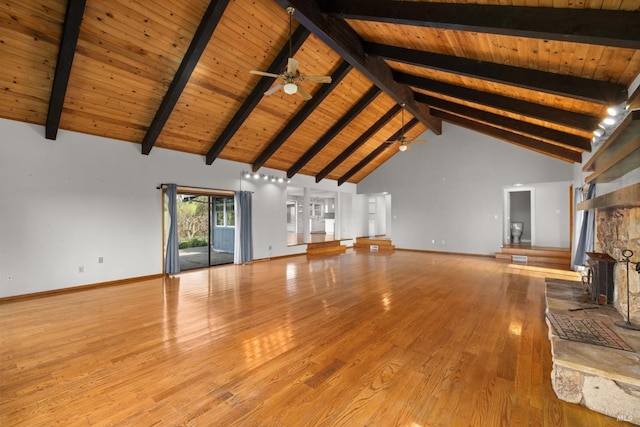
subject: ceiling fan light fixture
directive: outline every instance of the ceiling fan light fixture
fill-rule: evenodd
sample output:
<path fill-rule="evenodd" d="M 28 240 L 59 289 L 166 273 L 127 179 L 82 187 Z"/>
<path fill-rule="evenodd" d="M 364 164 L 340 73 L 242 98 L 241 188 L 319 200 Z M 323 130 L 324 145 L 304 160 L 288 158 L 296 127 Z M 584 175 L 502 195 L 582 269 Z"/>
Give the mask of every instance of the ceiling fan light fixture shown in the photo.
<path fill-rule="evenodd" d="M 404 144 L 399 145 L 399 151 L 403 152 L 407 150 L 408 148 L 408 146 L 407 145 L 403 143 Z"/>
<path fill-rule="evenodd" d="M 294 83 L 286 83 L 283 87 L 284 92 L 287 94 L 292 95 L 297 93 L 298 89 L 297 85 Z"/>

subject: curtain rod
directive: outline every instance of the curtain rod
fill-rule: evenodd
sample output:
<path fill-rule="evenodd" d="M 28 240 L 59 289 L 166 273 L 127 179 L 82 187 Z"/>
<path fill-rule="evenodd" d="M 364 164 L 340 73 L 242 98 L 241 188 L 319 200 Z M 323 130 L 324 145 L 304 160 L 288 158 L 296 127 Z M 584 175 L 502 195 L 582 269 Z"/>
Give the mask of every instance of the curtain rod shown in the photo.
<path fill-rule="evenodd" d="M 227 190 L 208 188 L 204 187 L 188 186 L 177 184 L 176 183 L 177 188 L 182 189 L 204 190 L 209 192 L 230 193 L 234 193 L 234 191 L 232 190 Z M 168 183 L 161 183 L 155 188 L 157 189 L 161 189 L 166 186 L 170 184 Z M 252 190 L 251 193 L 255 193 Z"/>

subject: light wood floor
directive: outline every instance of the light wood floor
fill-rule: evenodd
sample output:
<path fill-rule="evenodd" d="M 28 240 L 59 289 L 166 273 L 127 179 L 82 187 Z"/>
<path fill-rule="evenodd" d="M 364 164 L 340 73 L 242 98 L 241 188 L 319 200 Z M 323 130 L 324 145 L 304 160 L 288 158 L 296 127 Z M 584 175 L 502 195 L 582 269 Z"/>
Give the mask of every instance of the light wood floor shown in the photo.
<path fill-rule="evenodd" d="M 459 426 L 588 426 L 621 425 L 613 419 L 556 399 L 550 385 L 551 358 L 544 316 L 543 278 L 510 273 L 507 265 L 493 259 L 400 251 L 388 255 L 348 251 L 344 255 L 308 260 L 304 255 L 241 266 L 231 265 L 185 273 L 164 283 L 161 279 L 0 304 L 0 426 L 90 425 L 301 426 Z"/>

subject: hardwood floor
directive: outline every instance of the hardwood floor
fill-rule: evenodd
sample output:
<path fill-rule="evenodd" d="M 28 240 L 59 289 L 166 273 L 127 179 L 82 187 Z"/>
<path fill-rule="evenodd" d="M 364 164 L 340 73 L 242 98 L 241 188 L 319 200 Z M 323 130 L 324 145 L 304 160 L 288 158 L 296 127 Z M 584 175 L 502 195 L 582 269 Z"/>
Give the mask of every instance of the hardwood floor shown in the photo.
<path fill-rule="evenodd" d="M 610 418 L 556 398 L 550 386 L 551 359 L 544 314 L 544 279 L 510 272 L 506 264 L 487 258 L 401 251 L 385 254 L 349 251 L 344 255 L 307 260 L 306 255 L 241 266 L 230 265 L 184 273 L 177 277 L 10 302 L 0 304 L 0 426 L 70 425 L 325 426 L 500 426 L 596 426 L 623 425 Z"/>

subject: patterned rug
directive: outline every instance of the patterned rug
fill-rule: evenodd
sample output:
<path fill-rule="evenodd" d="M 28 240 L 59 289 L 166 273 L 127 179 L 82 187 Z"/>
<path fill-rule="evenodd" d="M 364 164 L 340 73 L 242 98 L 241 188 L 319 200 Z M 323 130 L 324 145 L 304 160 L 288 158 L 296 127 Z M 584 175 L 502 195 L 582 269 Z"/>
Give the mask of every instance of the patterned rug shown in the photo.
<path fill-rule="evenodd" d="M 547 317 L 554 328 L 557 332 L 559 337 L 564 339 L 608 347 L 628 351 L 634 352 L 634 350 L 608 327 L 602 322 L 598 320 L 592 319 L 579 318 L 551 313 L 547 313 Z"/>

